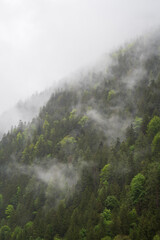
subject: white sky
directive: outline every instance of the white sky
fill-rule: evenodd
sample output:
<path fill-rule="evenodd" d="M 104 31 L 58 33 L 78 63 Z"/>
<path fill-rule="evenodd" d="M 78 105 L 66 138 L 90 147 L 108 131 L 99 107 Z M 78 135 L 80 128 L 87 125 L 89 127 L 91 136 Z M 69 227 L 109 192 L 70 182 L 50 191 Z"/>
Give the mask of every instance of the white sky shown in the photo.
<path fill-rule="evenodd" d="M 129 39 L 136 37 L 140 34 L 153 28 L 159 26 L 160 20 L 160 0 L 0 0 L 0 113 L 12 106 L 20 99 L 25 99 L 33 93 L 37 91 L 42 91 L 47 87 L 54 84 L 55 81 L 63 77 L 77 69 L 84 66 L 100 57 L 100 55 Z"/>

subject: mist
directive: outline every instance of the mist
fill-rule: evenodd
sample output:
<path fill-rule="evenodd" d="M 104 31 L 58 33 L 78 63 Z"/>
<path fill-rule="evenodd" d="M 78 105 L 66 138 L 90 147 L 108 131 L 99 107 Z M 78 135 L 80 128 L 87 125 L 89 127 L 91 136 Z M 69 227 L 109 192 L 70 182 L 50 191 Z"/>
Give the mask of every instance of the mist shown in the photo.
<path fill-rule="evenodd" d="M 108 143 L 112 143 L 117 137 L 121 139 L 123 139 L 126 128 L 132 123 L 133 119 L 129 118 L 124 121 L 119 115 L 115 113 L 111 116 L 104 115 L 99 112 L 95 110 L 91 110 L 87 112 L 87 116 L 95 122 L 98 129 L 102 131 L 104 131 L 103 132 L 107 138 Z M 120 108 L 120 106 L 117 107 Z"/>
<path fill-rule="evenodd" d="M 70 163 L 64 163 L 60 162 L 60 159 L 53 158 L 35 159 L 31 165 L 24 164 L 17 161 L 15 156 L 12 156 L 12 162 L 8 166 L 4 167 L 3 171 L 9 176 L 21 176 L 22 178 L 25 176 L 29 178 L 29 182 L 27 188 L 26 186 L 25 192 L 34 192 L 38 196 L 39 187 L 44 186 L 44 193 L 46 197 L 46 205 L 48 204 L 52 207 L 56 207 L 59 202 L 66 196 L 70 197 L 75 192 L 75 188 L 77 184 L 81 177 L 84 168 L 88 167 L 88 164 L 80 159 L 76 164 Z M 48 199 L 52 199 L 51 203 L 48 202 Z M 56 196 L 54 195 L 56 192 Z"/>
<path fill-rule="evenodd" d="M 17 102 L 21 101 L 25 102 L 33 94 L 42 92 L 48 88 L 56 89 L 63 81 L 61 80 L 82 68 L 93 64 L 106 53 L 108 53 L 124 42 L 131 40 L 158 27 L 160 20 L 159 10 L 160 4 L 159 0 L 143 0 L 139 1 L 115 0 L 111 1 L 105 0 L 88 0 L 76 1 L 70 0 L 66 1 L 62 0 L 36 0 L 32 1 L 18 0 L 2 0 L 0 3 L 0 62 L 1 66 L 0 71 L 0 79 L 1 81 L 0 94 L 1 133 L 5 132 L 13 125 L 17 125 L 19 120 L 28 121 L 38 114 L 40 107 L 44 105 L 49 98 L 50 94 L 44 99 L 40 100 L 35 109 L 36 101 L 31 107 L 33 111 L 24 113 L 24 109 L 19 110 Z M 8 118 L 6 111 L 12 112 Z"/>

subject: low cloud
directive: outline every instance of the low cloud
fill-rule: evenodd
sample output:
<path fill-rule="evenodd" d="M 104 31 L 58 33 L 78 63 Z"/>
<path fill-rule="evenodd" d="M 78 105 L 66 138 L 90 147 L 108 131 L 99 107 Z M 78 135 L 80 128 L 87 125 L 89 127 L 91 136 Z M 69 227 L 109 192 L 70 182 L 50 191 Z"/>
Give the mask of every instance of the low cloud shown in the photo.
<path fill-rule="evenodd" d="M 39 161 L 35 160 L 35 162 L 30 165 L 23 164 L 17 163 L 14 159 L 11 165 L 7 170 L 9 175 L 12 171 L 13 174 L 22 174 L 27 176 L 32 177 L 41 183 L 43 183 L 47 185 L 52 185 L 61 191 L 65 191 L 66 187 L 70 189 L 72 189 L 77 183 L 80 177 L 81 172 L 84 167 L 87 166 L 87 162 L 80 161 L 76 164 L 70 163 L 62 163 L 55 159 L 47 159 L 41 161 L 44 162 L 45 160 L 45 164 L 40 163 Z"/>
<path fill-rule="evenodd" d="M 131 124 L 132 120 L 129 118 L 125 120 L 121 118 L 118 114 L 112 114 L 110 117 L 107 115 L 102 114 L 96 110 L 91 110 L 87 112 L 87 116 L 94 121 L 99 129 L 104 132 L 109 142 L 110 142 L 116 139 L 117 137 L 122 138 L 123 138 L 126 128 Z"/>

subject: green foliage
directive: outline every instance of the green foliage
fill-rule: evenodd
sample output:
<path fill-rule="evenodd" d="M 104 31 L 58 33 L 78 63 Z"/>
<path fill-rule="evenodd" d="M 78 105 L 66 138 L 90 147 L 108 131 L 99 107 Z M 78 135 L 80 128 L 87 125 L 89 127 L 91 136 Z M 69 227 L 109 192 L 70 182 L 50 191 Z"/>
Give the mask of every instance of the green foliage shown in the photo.
<path fill-rule="evenodd" d="M 45 119 L 43 126 L 43 128 L 45 131 L 49 130 L 49 122 Z"/>
<path fill-rule="evenodd" d="M 154 138 L 152 142 L 152 152 L 159 155 L 160 143 L 160 132 L 158 132 L 154 137 Z"/>
<path fill-rule="evenodd" d="M 80 234 L 80 240 L 86 240 L 86 229 L 84 228 L 83 227 L 80 231 L 79 236 Z"/>
<path fill-rule="evenodd" d="M 76 142 L 75 138 L 71 136 L 67 135 L 69 136 L 65 136 L 59 143 L 63 148 L 66 144 L 75 144 Z"/>
<path fill-rule="evenodd" d="M 110 164 L 106 164 L 108 165 L 105 165 L 101 171 L 100 176 L 100 181 L 102 184 L 106 182 L 104 181 L 108 181 L 110 176 Z"/>
<path fill-rule="evenodd" d="M 46 147 L 46 143 L 43 135 L 41 134 L 38 139 L 34 147 L 34 151 L 36 156 L 39 157 L 43 157 L 45 153 Z"/>
<path fill-rule="evenodd" d="M 137 132 L 140 128 L 142 124 L 143 120 L 142 118 L 136 116 L 136 117 L 133 123 L 133 129 Z"/>
<path fill-rule="evenodd" d="M 111 210 L 116 209 L 118 208 L 119 204 L 119 203 L 116 197 L 114 196 L 108 196 L 106 200 L 106 207 Z"/>
<path fill-rule="evenodd" d="M 154 240 L 160 240 L 160 236 L 157 234 L 156 234 L 153 239 Z"/>
<path fill-rule="evenodd" d="M 70 112 L 69 119 L 70 120 L 71 120 L 75 118 L 77 110 L 75 109 L 74 109 Z"/>
<path fill-rule="evenodd" d="M 116 93 L 115 94 L 115 89 L 114 91 L 113 89 L 109 91 L 107 99 L 109 101 L 114 97 Z"/>
<path fill-rule="evenodd" d="M 8 205 L 5 211 L 5 212 L 7 219 L 11 218 L 11 216 L 12 216 L 14 212 L 14 208 L 13 205 L 9 204 L 11 205 Z"/>
<path fill-rule="evenodd" d="M 102 238 L 100 239 L 102 240 L 111 240 L 111 237 L 110 236 L 106 236 Z"/>
<path fill-rule="evenodd" d="M 95 226 L 95 232 L 97 236 L 97 237 L 101 238 L 105 236 L 111 236 L 111 223 L 112 225 L 111 216 L 111 211 L 108 209 L 106 207 L 100 215 L 100 220 L 99 224 Z"/>
<path fill-rule="evenodd" d="M 108 182 L 110 175 L 110 164 L 106 164 L 108 165 L 105 165 L 101 171 L 100 176 L 100 183 L 98 191 L 98 195 L 99 199 L 101 202 L 105 202 L 107 194 L 108 188 Z"/>
<path fill-rule="evenodd" d="M 20 144 L 23 138 L 21 133 L 19 132 L 17 135 L 17 139 L 16 139 L 18 144 Z"/>
<path fill-rule="evenodd" d="M 153 138 L 160 130 L 160 117 L 156 116 L 154 116 L 149 123 L 147 128 L 147 132 L 149 136 L 149 137 L 153 139 Z"/>
<path fill-rule="evenodd" d="M 103 212 L 102 214 L 101 212 L 101 215 L 105 221 L 111 221 L 111 210 L 106 208 L 105 208 Z"/>
<path fill-rule="evenodd" d="M 138 218 L 137 213 L 135 208 L 133 208 L 129 213 L 129 219 L 130 223 L 132 226 L 138 222 Z"/>
<path fill-rule="evenodd" d="M 30 239 L 33 235 L 33 223 L 34 222 L 30 221 L 26 223 L 24 227 L 24 234 L 27 239 Z"/>
<path fill-rule="evenodd" d="M 9 227 L 6 225 L 5 225 L 1 227 L 0 230 L 0 239 L 3 240 L 10 240 L 11 235 L 11 231 L 10 227 Z"/>
<path fill-rule="evenodd" d="M 60 240 L 62 239 L 57 236 L 56 237 L 55 235 L 54 240 Z"/>
<path fill-rule="evenodd" d="M 79 121 L 78 124 L 82 126 L 80 127 L 84 127 L 88 120 L 88 117 L 84 115 Z"/>
<path fill-rule="evenodd" d="M 23 231 L 21 227 L 18 226 L 17 225 L 12 233 L 11 238 L 13 240 L 22 240 L 23 238 Z"/>
<path fill-rule="evenodd" d="M 132 240 L 128 237 L 130 236 L 118 235 L 113 239 L 116 240 Z"/>
<path fill-rule="evenodd" d="M 44 136 L 47 137 L 49 136 L 50 127 L 49 122 L 45 119 L 43 126 Z"/>
<path fill-rule="evenodd" d="M 132 179 L 131 184 L 131 196 L 133 203 L 133 204 L 137 204 L 139 202 L 144 198 L 145 192 L 144 184 L 145 182 L 145 177 L 140 173 L 139 173 Z"/>

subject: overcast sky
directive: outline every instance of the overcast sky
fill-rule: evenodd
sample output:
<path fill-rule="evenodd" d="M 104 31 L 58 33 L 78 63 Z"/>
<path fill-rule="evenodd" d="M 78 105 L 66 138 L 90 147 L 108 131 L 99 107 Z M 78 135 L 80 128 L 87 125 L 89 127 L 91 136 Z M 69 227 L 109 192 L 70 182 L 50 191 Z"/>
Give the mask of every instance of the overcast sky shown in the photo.
<path fill-rule="evenodd" d="M 71 72 L 94 61 L 106 52 L 127 40 L 136 37 L 142 33 L 158 26 L 160 22 L 160 0 L 0 0 L 0 113 L 12 106 L 20 99 L 24 99 L 37 91 L 41 91 L 47 87 L 54 84 L 55 81 L 65 76 Z"/>

